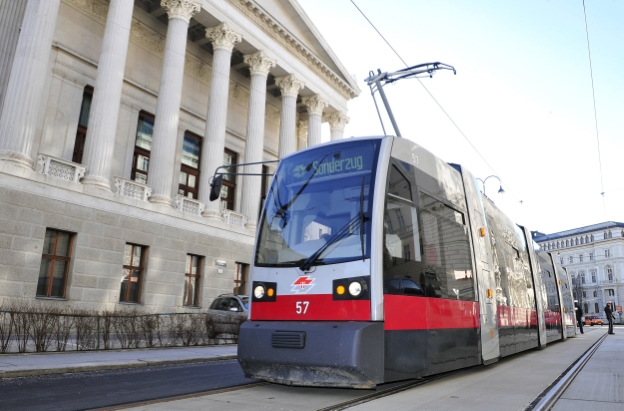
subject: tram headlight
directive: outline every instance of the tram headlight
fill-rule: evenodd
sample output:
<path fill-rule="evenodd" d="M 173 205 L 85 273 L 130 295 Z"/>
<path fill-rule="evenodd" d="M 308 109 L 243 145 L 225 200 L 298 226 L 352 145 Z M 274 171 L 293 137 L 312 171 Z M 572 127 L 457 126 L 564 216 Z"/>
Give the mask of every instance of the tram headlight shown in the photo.
<path fill-rule="evenodd" d="M 358 281 L 354 281 L 349 284 L 349 292 L 352 296 L 356 298 L 360 296 L 362 292 L 362 284 Z"/>
<path fill-rule="evenodd" d="M 265 292 L 265 288 L 263 285 L 259 285 L 254 288 L 254 295 L 257 299 L 261 299 L 264 297 L 266 290 Z"/>

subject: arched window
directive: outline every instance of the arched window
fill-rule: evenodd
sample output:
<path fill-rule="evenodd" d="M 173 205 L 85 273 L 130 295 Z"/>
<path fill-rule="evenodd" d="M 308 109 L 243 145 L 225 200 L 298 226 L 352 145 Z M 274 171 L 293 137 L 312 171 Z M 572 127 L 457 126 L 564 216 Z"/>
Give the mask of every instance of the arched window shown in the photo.
<path fill-rule="evenodd" d="M 566 246 L 567 248 L 570 244 L 569 245 L 569 240 L 566 240 Z"/>
<path fill-rule="evenodd" d="M 612 238 L 612 233 L 610 230 L 608 233 L 608 238 Z"/>
<path fill-rule="evenodd" d="M 593 242 L 594 242 L 594 238 L 593 233 L 590 238 L 590 241 Z"/>
<path fill-rule="evenodd" d="M 577 237 L 575 240 L 575 245 L 579 245 L 579 240 Z"/>
<path fill-rule="evenodd" d="M 557 244 L 557 248 L 560 248 L 560 243 L 558 240 Z"/>
<path fill-rule="evenodd" d="M 589 242 L 589 238 L 586 234 L 585 239 L 585 243 L 588 243 Z"/>
<path fill-rule="evenodd" d="M 588 311 L 588 305 L 586 302 L 584 305 L 584 313 L 587 313 Z"/>
<path fill-rule="evenodd" d="M 607 239 L 607 233 L 606 230 L 603 234 L 603 239 Z"/>
<path fill-rule="evenodd" d="M 580 243 L 583 244 L 584 244 L 584 239 L 582 236 L 580 239 Z"/>
<path fill-rule="evenodd" d="M 547 247 L 548 250 L 552 249 L 551 248 L 551 244 L 548 244 Z"/>

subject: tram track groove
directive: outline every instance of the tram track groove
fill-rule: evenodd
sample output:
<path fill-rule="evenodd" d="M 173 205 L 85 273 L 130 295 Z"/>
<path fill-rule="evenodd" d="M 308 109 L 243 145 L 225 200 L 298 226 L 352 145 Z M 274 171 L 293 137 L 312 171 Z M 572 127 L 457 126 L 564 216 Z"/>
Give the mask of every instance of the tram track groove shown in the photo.
<path fill-rule="evenodd" d="M 173 396 L 150 400 L 129 403 L 112 406 L 91 409 L 88 411 L 114 411 L 127 409 L 136 407 L 145 406 L 169 402 L 219 394 L 265 386 L 272 384 L 268 382 L 257 382 L 259 383 L 254 383 L 213 390 L 203 391 L 187 394 Z"/>
<path fill-rule="evenodd" d="M 573 363 L 550 385 L 530 404 L 525 409 L 525 411 L 546 411 L 551 410 L 576 377 L 607 337 L 607 334 L 605 334 Z"/>
<path fill-rule="evenodd" d="M 323 408 L 316 410 L 319 411 L 338 411 L 347 409 L 354 406 L 366 403 L 371 401 L 402 392 L 415 387 L 421 386 L 434 381 L 456 373 L 458 370 L 441 374 L 440 374 L 401 384 L 395 387 L 365 395 L 361 397 L 346 401 Z"/>

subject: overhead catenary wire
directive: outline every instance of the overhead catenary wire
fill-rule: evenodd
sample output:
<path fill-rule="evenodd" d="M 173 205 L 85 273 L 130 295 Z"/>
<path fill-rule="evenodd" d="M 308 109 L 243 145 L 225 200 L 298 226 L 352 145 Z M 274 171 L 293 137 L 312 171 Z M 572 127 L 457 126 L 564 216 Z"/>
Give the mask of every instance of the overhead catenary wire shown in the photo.
<path fill-rule="evenodd" d="M 588 57 L 589 63 L 592 92 L 595 126 L 597 146 L 599 165 L 600 178 L 601 188 L 601 194 L 603 202 L 603 210 L 606 218 L 606 211 L 605 194 L 603 180 L 602 164 L 601 159 L 600 143 L 598 125 L 596 103 L 595 92 L 592 63 L 588 30 L 587 17 L 585 4 L 585 0 L 583 0 L 582 3 L 583 7 L 585 28 L 586 34 Z"/>
<path fill-rule="evenodd" d="M 496 174 L 498 173 L 479 151 L 459 126 L 452 118 L 450 115 L 428 89 L 420 79 L 416 77 L 416 79 L 448 119 L 459 132 L 488 167 Z M 396 50 L 377 28 L 361 9 L 357 5 L 354 0 L 350 0 L 351 2 L 367 21 L 399 59 L 407 68 L 409 66 Z M 524 202 L 518 199 L 512 192 L 513 197 L 522 204 Z"/>

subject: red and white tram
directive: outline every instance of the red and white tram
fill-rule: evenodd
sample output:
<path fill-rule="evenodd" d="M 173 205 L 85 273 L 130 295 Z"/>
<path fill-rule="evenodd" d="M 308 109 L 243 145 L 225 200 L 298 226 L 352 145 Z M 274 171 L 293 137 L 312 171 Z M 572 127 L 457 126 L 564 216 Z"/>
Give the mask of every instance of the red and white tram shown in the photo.
<path fill-rule="evenodd" d="M 481 193 L 472 174 L 460 165 L 448 164 L 408 139 L 387 136 L 348 139 L 316 146 L 285 157 L 276 170 L 259 224 L 251 274 L 250 318 L 241 326 L 237 356 L 245 373 L 251 377 L 284 384 L 368 388 L 384 382 L 421 377 L 464 367 L 492 363 L 503 357 L 575 335 L 574 307 L 567 272 L 547 253 L 539 250 L 527 229 L 515 224 Z"/>

